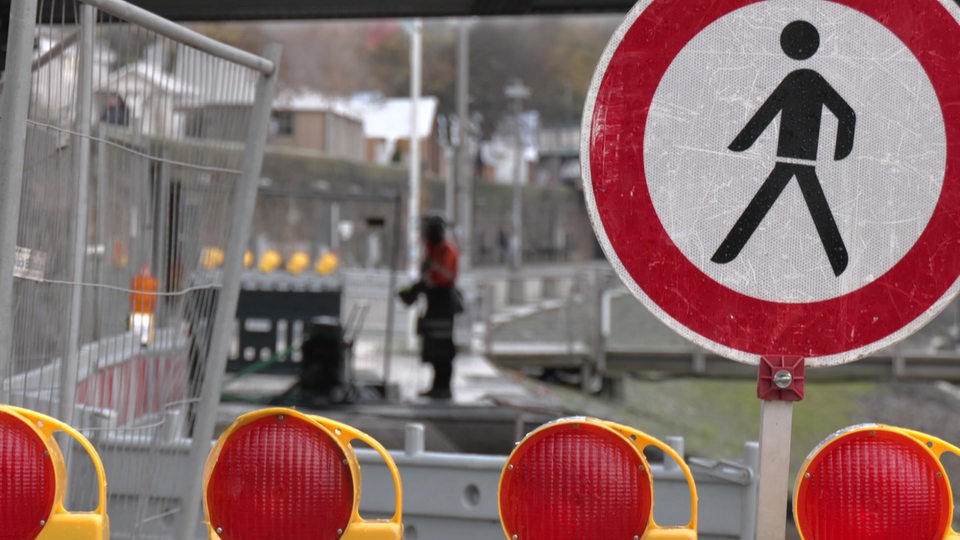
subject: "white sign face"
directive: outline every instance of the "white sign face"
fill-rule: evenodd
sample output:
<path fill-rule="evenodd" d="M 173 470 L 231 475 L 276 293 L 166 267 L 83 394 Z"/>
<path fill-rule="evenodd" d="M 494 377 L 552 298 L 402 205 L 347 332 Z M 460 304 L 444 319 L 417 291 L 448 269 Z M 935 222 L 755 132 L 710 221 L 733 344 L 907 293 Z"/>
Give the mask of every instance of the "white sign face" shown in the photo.
<path fill-rule="evenodd" d="M 940 196 L 946 165 L 946 133 L 937 95 L 921 64 L 899 38 L 881 24 L 862 13 L 834 3 L 822 2 L 763 2 L 744 7 L 704 28 L 674 59 L 658 87 L 648 116 L 644 150 L 647 179 L 653 203 L 666 231 L 687 258 L 716 281 L 747 296 L 778 302 L 812 302 L 837 297 L 869 284 L 903 258 L 925 229 Z M 721 265 L 710 259 L 781 159 L 777 151 L 783 110 L 763 131 L 750 148 L 738 153 L 728 148 L 737 135 L 793 70 L 809 69 L 819 73 L 855 113 L 854 145 L 849 155 L 840 160 L 833 159 L 839 120 L 827 109 L 823 111 L 814 170 L 849 257 L 842 274 L 836 276 L 797 179 L 790 180 L 735 258 Z M 781 48 L 781 32 L 793 21 L 808 21 L 819 32 L 819 49 L 808 60 L 789 59 Z"/>
<path fill-rule="evenodd" d="M 663 322 L 698 345 L 735 360 L 756 365 L 762 356 L 802 356 L 811 367 L 851 362 L 906 337 L 931 320 L 960 291 L 960 8 L 953 0 L 735 0 L 695 3 L 670 0 L 642 0 L 628 15 L 601 58 L 585 105 L 581 155 L 586 203 L 601 247 L 628 288 Z"/>

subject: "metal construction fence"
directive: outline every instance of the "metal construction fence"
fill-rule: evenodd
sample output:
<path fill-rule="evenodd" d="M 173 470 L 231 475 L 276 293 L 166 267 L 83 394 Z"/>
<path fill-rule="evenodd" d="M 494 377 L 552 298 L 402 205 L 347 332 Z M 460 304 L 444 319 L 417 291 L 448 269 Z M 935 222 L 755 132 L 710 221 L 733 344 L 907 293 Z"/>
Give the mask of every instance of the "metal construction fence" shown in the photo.
<path fill-rule="evenodd" d="M 262 161 L 279 50 L 271 47 L 264 58 L 229 47 L 118 0 L 13 1 L 3 93 L 1 160 L 3 167 L 0 261 L 0 401 L 43 411 L 83 430 L 106 457 L 107 474 L 123 477 L 138 490 L 112 499 L 113 538 L 186 538 L 199 526 L 199 477 L 212 435 L 219 392 L 202 390 L 219 387 L 237 300 L 237 290 Z M 85 489 L 84 478 L 91 476 L 82 463 L 69 459 L 71 476 L 82 483 L 70 487 L 68 505 L 79 510 L 96 506 L 95 489 Z M 181 459 L 182 475 L 171 475 L 154 464 L 170 445 L 189 446 L 189 466 Z M 149 442 L 144 448 L 158 459 L 144 460 L 110 448 L 132 439 Z M 205 134 L 224 131 L 248 134 L 245 143 L 221 141 Z M 213 255 L 224 258 L 222 272 L 199 272 Z M 222 104 L 234 105 L 232 114 L 206 114 Z"/>
<path fill-rule="evenodd" d="M 231 351 L 246 250 L 260 250 L 250 235 L 280 51 L 270 47 L 262 58 L 221 44 L 119 0 L 14 0 L 0 106 L 0 270 L 0 401 L 48 414 L 86 434 L 102 458 L 110 482 L 109 509 L 111 539 L 188 539 L 206 536 L 200 517 L 202 472 L 214 434 L 223 376 L 228 359 L 246 357 L 246 351 Z M 344 275 L 342 312 L 359 348 L 350 367 L 386 384 L 418 378 L 400 370 L 421 370 L 419 362 L 394 363 L 390 355 L 415 348 L 410 330 L 417 311 L 400 306 L 394 294 L 402 277 L 393 253 L 400 243 L 387 232 L 400 230 L 399 196 L 363 197 L 366 224 L 363 263 L 372 268 Z M 430 482 L 408 484 L 411 513 L 410 537 L 448 537 L 456 532 L 499 535 L 492 494 L 501 459 L 463 455 L 413 455 L 404 464 Z M 593 344 L 602 337 L 581 321 L 592 319 L 607 271 L 531 267 L 511 273 L 504 269 L 474 271 L 460 282 L 470 305 L 458 328 L 461 345 L 474 345 L 474 327 L 491 328 L 495 312 L 560 301 L 584 308 L 564 322 L 566 340 Z M 67 508 L 84 512 L 98 506 L 95 470 L 74 442 L 63 439 L 69 482 Z M 301 206 L 307 215 L 329 214 L 331 245 L 339 222 L 331 200 L 295 201 L 290 194 L 277 192 L 267 195 Z M 603 367 L 590 364 L 583 374 L 588 387 Z M 436 500 L 455 501 L 462 482 L 464 504 L 438 505 Z M 319 253 L 318 239 L 311 238 L 310 259 Z M 735 493 L 748 493 L 749 484 L 735 483 Z M 245 143 L 236 143 L 236 133 L 247 133 Z M 375 496 L 365 502 L 376 513 Z M 286 345 L 298 342 L 292 331 Z"/>

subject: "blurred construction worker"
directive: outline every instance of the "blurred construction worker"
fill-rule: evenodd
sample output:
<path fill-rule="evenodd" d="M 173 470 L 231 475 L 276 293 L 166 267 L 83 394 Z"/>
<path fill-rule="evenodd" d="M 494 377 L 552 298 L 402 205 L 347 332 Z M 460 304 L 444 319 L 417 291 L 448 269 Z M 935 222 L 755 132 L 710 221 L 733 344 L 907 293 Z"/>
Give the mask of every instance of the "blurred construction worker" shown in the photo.
<path fill-rule="evenodd" d="M 448 399 L 452 397 L 451 382 L 456 349 L 453 338 L 454 316 L 463 311 L 462 299 L 456 286 L 459 253 L 457 247 L 445 234 L 446 223 L 442 213 L 431 212 L 421 217 L 421 231 L 425 252 L 418 281 L 400 291 L 400 298 L 407 305 L 413 305 L 421 294 L 426 297 L 426 309 L 417 321 L 417 332 L 421 339 L 421 360 L 433 366 L 434 376 L 431 388 L 420 395 L 436 399 Z"/>

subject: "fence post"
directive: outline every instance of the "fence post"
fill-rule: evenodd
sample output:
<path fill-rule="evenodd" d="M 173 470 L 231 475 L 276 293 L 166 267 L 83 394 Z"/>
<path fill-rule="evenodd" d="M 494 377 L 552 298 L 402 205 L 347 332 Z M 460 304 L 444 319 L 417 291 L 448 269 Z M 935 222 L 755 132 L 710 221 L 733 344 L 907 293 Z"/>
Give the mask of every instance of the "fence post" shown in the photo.
<path fill-rule="evenodd" d="M 91 158 L 91 141 L 93 69 L 94 29 L 96 9 L 84 3 L 81 8 L 80 40 L 78 69 L 74 145 L 74 156 L 77 179 L 77 207 L 73 248 L 71 301 L 66 350 L 60 372 L 59 419 L 68 424 L 72 423 L 75 406 L 80 348 L 80 323 L 82 315 L 83 288 L 87 238 L 89 178 Z"/>
<path fill-rule="evenodd" d="M 209 352 L 206 361 L 190 450 L 187 477 L 193 481 L 183 499 L 177 527 L 177 539 L 186 540 L 194 537 L 199 522 L 199 512 L 202 500 L 202 487 L 200 481 L 207 456 L 211 448 L 222 384 L 237 306 L 245 246 L 248 241 L 253 212 L 255 206 L 277 75 L 275 70 L 270 75 L 262 74 L 258 82 L 246 142 L 242 173 L 236 196 L 236 203 L 232 217 L 223 273 L 223 283 L 218 299 Z M 279 67 L 281 51 L 280 44 L 271 44 L 264 50 L 264 56 Z"/>
<path fill-rule="evenodd" d="M 389 397 L 389 389 L 392 372 L 392 352 L 394 335 L 396 308 L 395 304 L 397 284 L 398 263 L 401 238 L 400 230 L 402 196 L 398 191 L 393 197 L 393 215 L 394 231 L 390 256 L 388 285 L 386 309 L 386 327 L 384 341 L 384 361 L 383 372 L 384 396 Z"/>
<path fill-rule="evenodd" d="M 0 196 L 0 384 L 0 402 L 10 402 L 10 396 L 6 381 L 12 373 L 13 335 L 13 280 L 23 178 L 27 117 L 32 77 L 31 63 L 36 26 L 37 0 L 13 0 L 11 7 L 4 86 L 0 98 L 0 181 L 4 182 Z"/>

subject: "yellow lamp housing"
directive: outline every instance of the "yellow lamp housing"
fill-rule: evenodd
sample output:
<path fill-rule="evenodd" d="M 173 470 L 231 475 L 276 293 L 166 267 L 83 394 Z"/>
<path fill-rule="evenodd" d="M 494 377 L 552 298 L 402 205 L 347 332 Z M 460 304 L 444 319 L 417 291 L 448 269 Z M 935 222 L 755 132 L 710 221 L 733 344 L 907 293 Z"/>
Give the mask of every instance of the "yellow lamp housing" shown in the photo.
<path fill-rule="evenodd" d="M 286 408 L 268 408 L 241 415 L 221 434 L 208 458 L 203 476 L 203 499 L 205 516 L 211 540 L 266 540 L 280 538 L 287 540 L 400 540 L 403 534 L 402 515 L 402 493 L 399 472 L 391 456 L 379 442 L 355 428 L 323 417 L 308 415 Z M 396 507 L 391 519 L 366 520 L 359 513 L 361 486 L 360 466 L 351 443 L 357 439 L 373 448 L 384 460 L 393 478 Z"/>
<path fill-rule="evenodd" d="M 211 270 L 219 268 L 223 265 L 225 258 L 225 254 L 222 248 L 209 246 L 203 248 L 201 251 L 200 263 L 202 268 L 206 270 Z"/>
<path fill-rule="evenodd" d="M 656 523 L 651 513 L 651 526 L 643 540 L 665 540 L 696 539 L 698 523 L 698 495 L 693 475 L 685 461 L 672 447 L 656 438 L 632 427 L 608 421 L 601 421 L 607 426 L 619 432 L 630 440 L 641 453 L 648 447 L 652 446 L 659 449 L 667 456 L 675 461 L 684 475 L 688 486 L 690 498 L 690 519 L 686 524 L 677 526 L 662 526 Z"/>
<path fill-rule="evenodd" d="M 310 259 L 308 254 L 302 251 L 296 251 L 288 258 L 285 269 L 289 274 L 298 275 L 310 267 Z"/>
<path fill-rule="evenodd" d="M 543 425 L 526 436 L 511 453 L 501 475 L 498 496 L 500 518 L 507 539 L 548 540 L 580 540 L 584 538 L 636 538 L 644 540 L 691 540 L 697 538 L 697 493 L 692 474 L 682 458 L 666 444 L 642 432 L 626 426 L 593 418 L 577 417 L 562 419 Z M 654 446 L 676 461 L 686 476 L 690 492 L 690 519 L 686 525 L 662 527 L 653 518 L 654 490 L 652 472 L 642 450 L 649 446 Z"/>
<path fill-rule="evenodd" d="M 0 459 L 7 466 L 18 467 L 22 465 L 30 468 L 45 478 L 45 482 L 31 482 L 32 486 L 8 484 L 7 488 L 17 489 L 21 504 L 28 498 L 46 507 L 40 511 L 47 516 L 29 524 L 33 531 L 20 531 L 26 540 L 106 540 L 110 537 L 106 493 L 106 475 L 98 453 L 86 437 L 71 427 L 51 417 L 31 410 L 0 404 L 0 452 L 9 452 L 21 460 L 32 457 L 32 462 L 12 463 L 13 455 Z M 89 455 L 97 476 L 98 486 L 98 505 L 94 510 L 87 512 L 70 512 L 63 505 L 67 487 L 67 472 L 62 451 L 54 436 L 55 432 L 63 432 L 75 440 Z M 3 525 L 5 532 L 10 533 L 15 524 L 8 522 Z M 18 480 L 36 480 L 36 476 L 16 476 Z M 43 449 L 42 453 L 22 452 L 30 448 Z M 24 506 L 17 504 L 16 513 L 24 512 Z M 34 488 L 38 488 L 46 493 L 36 493 Z M 9 477 L 0 481 L 5 482 L 11 481 Z"/>
<path fill-rule="evenodd" d="M 945 452 L 960 456 L 960 449 L 933 436 L 913 430 L 878 424 L 862 424 L 849 427 L 832 434 L 811 452 L 799 471 L 795 484 L 793 502 L 795 519 L 801 538 L 805 540 L 865 540 L 877 538 L 909 538 L 913 540 L 959 540 L 960 536 L 952 527 L 954 505 L 951 487 L 941 460 Z"/>
<path fill-rule="evenodd" d="M 326 251 L 318 258 L 314 266 L 314 270 L 318 274 L 325 276 L 329 275 L 336 271 L 339 266 L 339 259 L 335 252 L 330 251 Z"/>
<path fill-rule="evenodd" d="M 257 267 L 260 272 L 265 273 L 272 273 L 280 267 L 282 263 L 282 258 L 280 253 L 274 250 L 268 250 L 261 256 Z"/>

